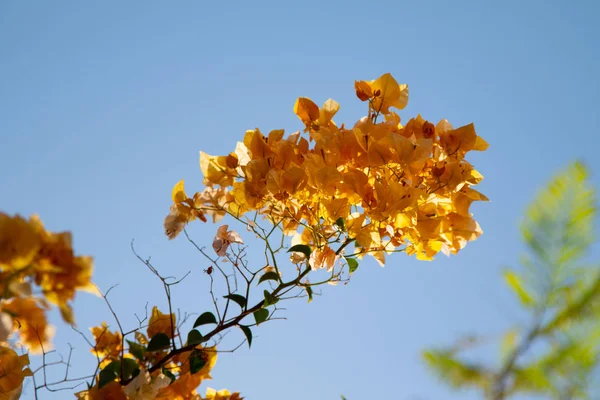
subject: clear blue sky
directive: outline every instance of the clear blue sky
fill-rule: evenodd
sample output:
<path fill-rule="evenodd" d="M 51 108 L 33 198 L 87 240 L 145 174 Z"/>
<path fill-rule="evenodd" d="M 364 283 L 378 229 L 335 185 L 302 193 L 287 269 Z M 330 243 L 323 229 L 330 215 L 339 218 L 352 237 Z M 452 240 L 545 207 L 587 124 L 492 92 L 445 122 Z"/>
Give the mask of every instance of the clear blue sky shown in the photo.
<path fill-rule="evenodd" d="M 50 230 L 72 230 L 77 253 L 95 255 L 95 280 L 103 290 L 119 282 L 110 299 L 129 328 L 147 301 L 165 306 L 160 284 L 134 258 L 128 246 L 133 237 L 142 256 L 151 255 L 158 269 L 179 277 L 191 269 L 192 275 L 175 295 L 176 306 L 196 313 L 208 309 L 206 264 L 183 238 L 167 242 L 162 227 L 173 184 L 185 177 L 189 191 L 202 189 L 197 151 L 226 155 L 249 128 L 298 130 L 302 126 L 291 110 L 296 96 L 308 96 L 320 104 L 330 96 L 340 102 L 339 122 L 356 120 L 366 112 L 353 93 L 354 79 L 373 79 L 388 71 L 410 87 L 409 105 L 401 114 L 404 120 L 419 113 L 429 120 L 449 119 L 455 126 L 474 122 L 479 134 L 490 143 L 489 151 L 469 157 L 485 178 L 480 188 L 493 201 L 472 207 L 485 233 L 457 256 L 424 263 L 397 254 L 384 269 L 365 262 L 347 287 L 329 287 L 310 305 L 301 300 L 287 308 L 288 321 L 277 321 L 257 329 L 254 347 L 221 355 L 209 386 L 239 390 L 250 400 L 338 399 L 341 392 L 351 400 L 382 398 L 413 400 L 477 399 L 472 393 L 454 393 L 438 383 L 420 361 L 421 348 L 451 342 L 459 335 L 476 332 L 491 336 L 516 323 L 526 322 L 498 277 L 503 266 L 516 264 L 521 247 L 518 237 L 518 219 L 540 185 L 574 158 L 585 160 L 598 184 L 600 160 L 597 156 L 600 108 L 598 3 L 593 1 L 422 1 L 322 2 L 309 0 L 294 2 L 277 1 L 231 2 L 204 1 L 0 2 L 0 186 L 4 213 L 39 214 Z M 83 330 L 105 319 L 115 325 L 101 300 L 82 293 L 76 300 L 76 319 Z M 83 342 L 53 316 L 58 326 L 56 345 L 63 352 L 70 341 L 76 348 L 76 376 L 91 370 L 93 360 Z M 197 224 L 190 229 L 196 239 L 208 245 L 217 226 Z M 233 343 L 242 337 L 235 331 L 228 340 Z M 63 394 L 46 398 L 68 398 Z"/>

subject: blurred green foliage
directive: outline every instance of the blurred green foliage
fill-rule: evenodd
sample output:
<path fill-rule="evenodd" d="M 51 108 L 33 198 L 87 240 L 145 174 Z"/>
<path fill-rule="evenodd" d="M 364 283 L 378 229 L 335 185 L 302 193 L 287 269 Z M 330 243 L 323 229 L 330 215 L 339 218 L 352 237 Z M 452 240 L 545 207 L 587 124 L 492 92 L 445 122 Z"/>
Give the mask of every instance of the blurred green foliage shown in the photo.
<path fill-rule="evenodd" d="M 508 399 L 516 395 L 534 395 L 538 398 L 561 399 L 599 399 L 600 393 L 593 383 L 600 380 L 600 265 L 587 263 L 585 257 L 594 241 L 594 227 L 596 216 L 596 193 L 589 183 L 586 168 L 577 161 L 553 178 L 528 208 L 521 226 L 522 239 L 527 251 L 521 259 L 519 268 L 504 271 L 504 280 L 529 318 L 526 326 L 516 326 L 503 334 L 500 341 L 501 355 L 496 363 L 474 363 L 464 353 L 480 342 L 472 338 L 461 339 L 456 345 L 443 349 L 431 349 L 424 352 L 424 359 L 428 365 L 444 382 L 453 387 L 474 389 L 482 394 L 483 398 L 494 400 Z"/>

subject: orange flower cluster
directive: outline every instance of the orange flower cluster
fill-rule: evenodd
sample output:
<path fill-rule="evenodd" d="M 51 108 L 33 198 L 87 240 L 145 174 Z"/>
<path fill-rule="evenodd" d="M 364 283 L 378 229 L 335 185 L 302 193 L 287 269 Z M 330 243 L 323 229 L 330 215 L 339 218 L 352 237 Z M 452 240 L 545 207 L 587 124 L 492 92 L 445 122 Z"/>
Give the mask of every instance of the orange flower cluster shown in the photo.
<path fill-rule="evenodd" d="M 383 266 L 386 253 L 403 250 L 419 259 L 430 260 L 440 251 L 448 255 L 457 252 L 483 232 L 468 210 L 472 202 L 488 199 L 473 188 L 483 177 L 464 157 L 471 150 L 483 151 L 489 146 L 475 131 L 473 124 L 454 129 L 446 119 L 434 124 L 418 116 L 402 124 L 398 115 L 391 108 L 404 109 L 408 100 L 408 86 L 397 83 L 389 73 L 375 80 L 355 82 L 356 96 L 369 104 L 369 113 L 350 127 L 336 124 L 332 119 L 339 109 L 339 104 L 329 98 L 321 108 L 307 98 L 298 98 L 293 110 L 304 124 L 304 134 L 296 132 L 284 137 L 284 130 L 275 130 L 264 136 L 258 129 L 249 130 L 233 152 L 225 156 L 213 156 L 200 152 L 200 164 L 207 189 L 188 198 L 180 181 L 173 190 L 173 206 L 165 221 L 166 234 L 170 238 L 176 237 L 186 223 L 196 218 L 205 221 L 208 214 L 216 221 L 228 213 L 238 218 L 248 212 L 258 212 L 281 226 L 286 234 L 295 235 L 294 243 L 308 244 L 315 250 L 326 252 L 329 239 L 340 232 L 353 241 L 358 254 L 372 254 Z"/>
<path fill-rule="evenodd" d="M 91 388 L 76 394 L 77 398 L 83 400 L 118 399 L 157 400 L 200 400 L 204 399 L 225 400 L 242 400 L 239 393 L 231 393 L 225 389 L 218 392 L 208 388 L 203 398 L 196 390 L 204 380 L 211 379 L 210 372 L 215 366 L 217 355 L 216 347 L 205 347 L 199 344 L 195 350 L 176 354 L 167 365 L 150 373 L 151 367 L 164 358 L 169 350 L 169 340 L 173 338 L 174 314 L 162 314 L 158 308 L 154 307 L 147 327 L 146 336 L 141 332 L 136 332 L 134 341 L 127 341 L 128 346 L 125 350 L 122 345 L 125 341 L 118 331 L 111 332 L 105 323 L 91 329 L 96 343 L 92 353 L 99 358 L 102 371 L 97 378 L 96 384 Z M 126 383 L 122 385 L 121 376 Z M 161 340 L 165 341 L 157 345 Z"/>
<path fill-rule="evenodd" d="M 70 324 L 74 323 L 71 303 L 77 290 L 85 290 L 96 291 L 95 286 L 91 283 L 92 257 L 74 255 L 71 236 L 69 232 L 55 233 L 46 231 L 38 217 L 33 215 L 28 221 L 17 215 L 13 217 L 0 212 L 0 344 L 8 342 L 18 332 L 21 343 L 34 353 L 40 351 L 43 345 L 46 351 L 50 348 L 50 339 L 54 330 L 48 325 L 46 314 L 51 304 L 58 306 L 64 320 Z M 32 296 L 32 287 L 40 288 L 43 297 Z"/>

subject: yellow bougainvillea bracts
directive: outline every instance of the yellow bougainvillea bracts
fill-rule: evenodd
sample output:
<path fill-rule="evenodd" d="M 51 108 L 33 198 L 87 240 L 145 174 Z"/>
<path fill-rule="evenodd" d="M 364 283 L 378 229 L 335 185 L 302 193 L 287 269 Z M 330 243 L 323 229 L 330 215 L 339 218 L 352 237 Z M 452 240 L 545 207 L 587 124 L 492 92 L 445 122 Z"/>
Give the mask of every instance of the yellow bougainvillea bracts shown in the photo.
<path fill-rule="evenodd" d="M 116 331 L 111 332 L 104 321 L 101 326 L 94 327 L 90 329 L 95 340 L 95 346 L 91 350 L 92 354 L 102 360 L 106 359 L 106 361 L 114 360 L 120 357 L 122 350 L 122 337 L 120 333 Z"/>
<path fill-rule="evenodd" d="M 341 226 L 360 254 L 372 254 L 382 266 L 387 253 L 400 249 L 423 260 L 430 260 L 440 252 L 447 254 L 456 253 L 483 232 L 468 210 L 472 202 L 488 200 L 485 196 L 472 188 L 484 178 L 465 158 L 467 151 L 484 151 L 489 145 L 476 134 L 473 123 L 455 129 L 446 119 L 434 124 L 419 115 L 403 124 L 393 108 L 403 109 L 408 101 L 408 86 L 398 83 L 389 73 L 375 80 L 354 82 L 358 99 L 368 102 L 368 115 L 349 126 L 336 124 L 333 119 L 340 105 L 329 98 L 321 108 L 308 98 L 299 98 L 294 105 L 294 111 L 304 125 L 304 133 L 296 132 L 285 137 L 283 129 L 264 134 L 258 129 L 249 130 L 231 153 L 225 156 L 213 156 L 200 152 L 200 163 L 206 189 L 189 199 L 183 190 L 183 180 L 175 186 L 171 211 L 165 221 L 165 230 L 170 239 L 174 238 L 190 220 L 210 214 L 216 220 L 226 213 L 239 217 L 248 212 L 257 212 L 280 224 L 286 234 L 295 236 L 293 243 L 302 243 L 319 250 L 314 261 L 320 268 L 330 269 L 335 257 L 328 255 L 327 238 Z"/>
<path fill-rule="evenodd" d="M 100 388 L 98 384 L 88 390 L 82 391 L 75 394 L 75 397 L 80 400 L 129 400 L 122 387 L 117 381 L 112 381 Z"/>
<path fill-rule="evenodd" d="M 13 320 L 13 328 L 12 332 L 18 332 L 20 337 L 21 344 L 25 346 L 32 354 L 40 354 L 43 350 L 48 351 L 52 349 L 51 340 L 54 332 L 54 328 L 48 324 L 46 314 L 49 307 L 44 300 L 33 297 L 15 297 L 8 300 L 3 300 L 0 304 L 0 311 L 11 316 Z"/>
<path fill-rule="evenodd" d="M 206 391 L 205 400 L 243 400 L 237 392 L 232 394 L 226 389 L 221 390 L 217 391 L 211 388 L 207 388 Z"/>
<path fill-rule="evenodd" d="M 29 363 L 29 359 L 27 355 L 19 355 L 13 350 L 7 347 L 0 346 L 0 400 L 15 400 L 20 398 L 21 391 L 24 378 L 33 374 L 27 366 Z"/>
<path fill-rule="evenodd" d="M 69 303 L 74 297 L 76 290 L 83 290 L 96 293 L 97 289 L 91 282 L 93 266 L 93 259 L 88 256 L 75 256 L 72 247 L 72 238 L 70 232 L 55 233 L 47 232 L 43 227 L 40 221 L 36 217 L 35 221 L 43 243 L 35 263 L 35 283 L 41 287 L 44 295 L 50 302 L 58 306 L 65 321 L 74 323 L 71 307 Z"/>
<path fill-rule="evenodd" d="M 74 255 L 71 237 L 69 232 L 55 233 L 47 231 L 36 215 L 27 220 L 18 215 L 12 216 L 0 212 L 0 344 L 7 343 L 18 334 L 19 340 L 12 345 L 21 345 L 33 353 L 51 350 L 50 340 L 54 330 L 52 326 L 48 325 L 46 316 L 51 304 L 58 306 L 64 321 L 74 324 L 71 302 L 78 290 L 98 291 L 91 282 L 92 268 L 92 257 Z M 32 295 L 34 289 L 37 295 Z"/>
<path fill-rule="evenodd" d="M 15 272 L 28 266 L 31 264 L 41 248 L 42 242 L 32 221 L 28 221 L 19 216 L 11 217 L 5 213 L 0 213 L 0 269 L 3 271 Z"/>
<path fill-rule="evenodd" d="M 44 296 L 49 302 L 58 306 L 66 322 L 74 323 L 70 304 L 77 290 L 86 290 L 96 293 L 97 289 L 91 282 L 91 278 L 93 266 L 91 257 L 74 255 L 71 234 L 67 232 L 55 233 L 46 231 L 37 216 L 32 216 L 28 221 L 17 215 L 13 217 L 0 212 L 0 273 L 4 276 L 1 285 L 2 291 L 2 298 L 6 299 L 15 296 L 24 295 L 14 290 L 24 283 L 29 284 L 34 283 L 40 287 Z"/>
<path fill-rule="evenodd" d="M 176 318 L 175 314 L 164 314 L 157 308 L 159 307 L 153 306 L 152 313 L 148 324 L 147 333 L 149 338 L 155 337 L 154 336 L 159 333 L 162 333 L 166 335 L 170 338 L 174 337 L 173 336 L 173 329 L 176 325 Z"/>
<path fill-rule="evenodd" d="M 223 256 L 226 254 L 227 250 L 231 243 L 243 243 L 241 236 L 236 232 L 232 231 L 228 231 L 228 225 L 222 225 L 217 229 L 217 233 L 213 241 L 212 245 L 214 250 L 218 256 Z"/>

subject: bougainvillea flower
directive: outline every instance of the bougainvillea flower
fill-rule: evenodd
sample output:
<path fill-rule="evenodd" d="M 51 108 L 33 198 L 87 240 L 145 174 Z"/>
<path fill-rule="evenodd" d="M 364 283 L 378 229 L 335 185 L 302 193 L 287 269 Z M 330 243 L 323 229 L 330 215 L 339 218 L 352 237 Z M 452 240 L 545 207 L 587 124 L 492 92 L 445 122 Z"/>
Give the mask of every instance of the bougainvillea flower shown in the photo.
<path fill-rule="evenodd" d="M 214 250 L 218 256 L 223 256 L 226 254 L 227 250 L 231 243 L 238 243 L 242 244 L 243 240 L 237 232 L 233 231 L 228 231 L 228 225 L 223 225 L 217 229 L 217 233 L 213 241 L 212 245 Z"/>
<path fill-rule="evenodd" d="M 170 338 L 173 338 L 173 330 L 176 325 L 176 318 L 175 314 L 164 314 L 160 312 L 157 306 L 153 306 L 152 313 L 148 324 L 147 331 L 148 337 L 150 339 L 160 332 L 166 335 Z"/>
<path fill-rule="evenodd" d="M 252 211 L 277 224 L 285 234 L 293 237 L 292 244 L 306 244 L 312 248 L 312 266 L 328 268 L 332 264 L 325 248 L 334 234 L 339 234 L 352 241 L 358 256 L 372 255 L 379 264 L 385 263 L 385 253 L 401 250 L 430 261 L 437 253 L 454 254 L 481 234 L 481 228 L 473 223 L 469 209 L 472 201 L 487 201 L 486 197 L 473 189 L 484 177 L 464 158 L 468 152 L 485 150 L 489 145 L 476 133 L 472 123 L 455 129 L 445 119 L 436 124 L 418 115 L 401 125 L 400 116 L 391 109 L 404 110 L 408 100 L 408 86 L 399 83 L 388 73 L 375 80 L 355 82 L 356 96 L 369 104 L 368 114 L 353 124 L 337 124 L 333 119 L 339 109 L 339 104 L 329 98 L 321 108 L 307 97 L 300 97 L 294 105 L 294 112 L 304 125 L 304 133 L 295 132 L 285 136 L 283 130 L 273 130 L 266 136 L 258 129 L 248 130 L 234 152 L 226 156 L 200 156 L 205 184 L 218 194 L 218 200 L 205 196 L 196 203 L 199 209 L 209 208 L 221 216 L 228 213 L 239 219 Z M 215 239 L 214 248 L 219 255 L 224 255 L 229 244 L 235 241 L 222 226 Z"/>
<path fill-rule="evenodd" d="M 240 397 L 240 393 L 236 392 L 232 394 L 228 389 L 224 389 L 217 391 L 209 387 L 206 390 L 205 400 L 244 400 Z"/>
<path fill-rule="evenodd" d="M 16 400 L 20 398 L 24 378 L 33 374 L 27 366 L 29 363 L 29 359 L 27 354 L 19 355 L 13 350 L 4 346 L 0 346 L 0 400 Z"/>
<path fill-rule="evenodd" d="M 108 358 L 109 359 L 118 359 L 122 351 L 122 337 L 119 331 L 111 332 L 108 328 L 107 323 L 103 322 L 100 326 L 90 328 L 95 340 L 95 347 L 90 351 L 100 359 Z"/>
<path fill-rule="evenodd" d="M 41 354 L 42 348 L 46 351 L 51 350 L 52 346 L 50 341 L 54 333 L 54 328 L 48 324 L 46 313 L 49 308 L 48 304 L 42 299 L 31 297 L 20 298 L 19 296 L 8 300 L 3 300 L 0 304 L 0 310 L 9 314 L 12 316 L 14 325 L 13 331 L 19 333 L 20 340 L 29 350 L 32 354 Z"/>
<path fill-rule="evenodd" d="M 171 382 L 170 378 L 161 373 L 154 377 L 151 376 L 147 370 L 144 370 L 128 384 L 123 388 L 123 392 L 127 395 L 128 400 L 151 400 L 155 399 L 160 389 L 167 387 Z"/>

